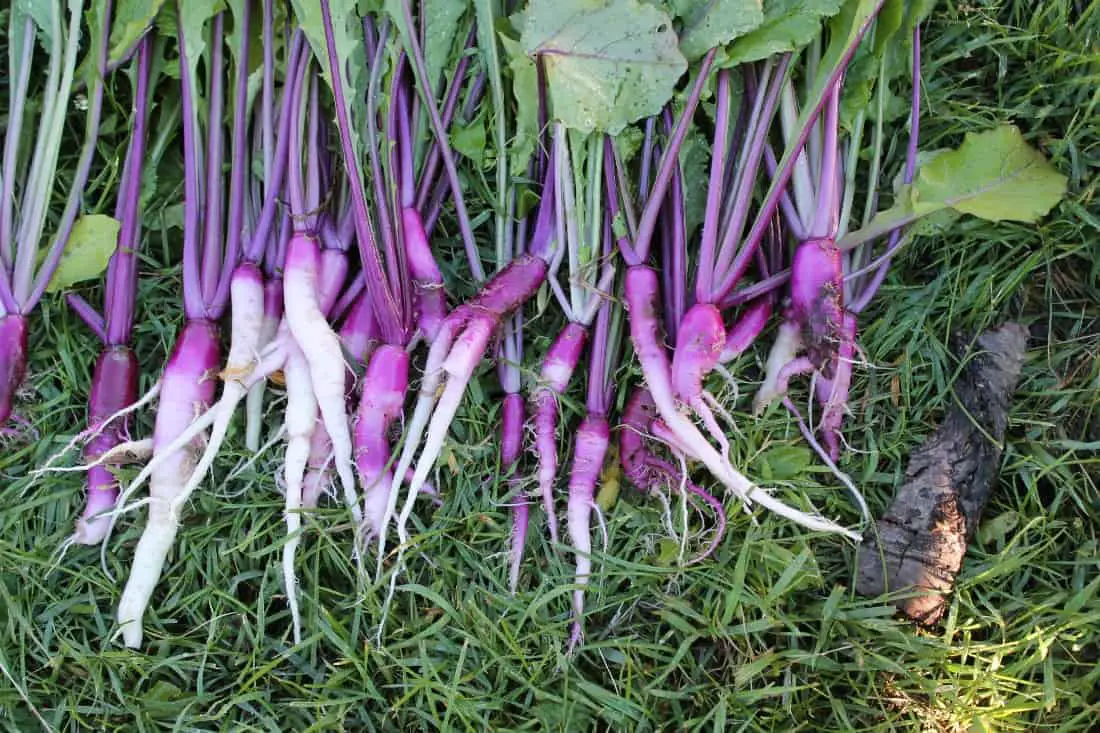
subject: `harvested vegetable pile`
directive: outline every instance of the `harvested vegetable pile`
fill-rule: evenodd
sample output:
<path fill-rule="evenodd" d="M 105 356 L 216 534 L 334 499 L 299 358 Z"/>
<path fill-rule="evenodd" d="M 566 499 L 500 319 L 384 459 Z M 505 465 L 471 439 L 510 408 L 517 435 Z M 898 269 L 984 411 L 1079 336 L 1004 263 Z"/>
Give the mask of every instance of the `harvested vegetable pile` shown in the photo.
<path fill-rule="evenodd" d="M 647 3 L 640 0 L 286 1 L 25 0 L 3 14 L 10 73 L 0 97 L 4 138 L 0 186 L 0 412 L 25 498 L 86 479 L 84 508 L 64 518 L 68 539 L 50 540 L 43 572 L 82 566 L 98 579 L 53 616 L 106 608 L 94 648 L 168 654 L 229 624 L 248 655 L 259 637 L 278 638 L 278 663 L 296 659 L 316 685 L 342 675 L 353 688 L 375 674 L 317 649 L 324 639 L 347 661 L 360 653 L 432 656 L 424 627 L 456 621 L 462 588 L 425 580 L 431 576 L 490 583 L 483 634 L 515 634 L 537 614 L 559 672 L 591 654 L 621 665 L 631 616 L 661 615 L 676 633 L 714 623 L 684 604 L 615 599 L 613 591 L 642 567 L 661 568 L 662 583 L 722 568 L 734 576 L 720 619 L 729 627 L 746 592 L 776 599 L 802 582 L 820 548 L 853 552 L 881 498 L 872 471 L 853 472 L 852 451 L 874 450 L 868 354 L 892 265 L 931 241 L 943 243 L 984 222 L 1031 233 L 1065 198 L 1070 181 L 1032 141 L 1027 119 L 996 119 L 926 145 L 921 131 L 942 129 L 925 91 L 940 67 L 927 61 L 929 1 Z M 72 392 L 87 397 L 86 424 L 61 436 L 36 436 L 33 417 L 58 397 L 25 387 L 41 381 L 39 353 L 58 352 Z M 252 567 L 215 592 L 234 608 L 179 614 L 183 597 L 225 575 L 180 577 L 179 560 L 193 552 Z M 457 701 L 443 689 L 468 673 L 461 659 L 433 671 L 440 696 L 421 723 L 445 727 Z M 774 586 L 746 588 L 747 545 L 785 566 Z M 67 308 L 101 344 L 97 361 L 72 350 Z M 713 653 L 666 635 L 657 644 L 682 657 Z M 201 664 L 163 693 L 204 688 Z M 624 708 L 608 724 L 635 727 L 642 716 Z M 632 554 L 622 554 L 623 511 L 631 516 Z M 331 711 L 315 725 L 368 723 Z M 841 597 L 833 592 L 823 610 L 829 624 Z M 368 686 L 387 697 L 385 673 Z M 520 707 L 555 703 L 536 693 Z M 433 553 L 443 537 L 454 552 Z"/>

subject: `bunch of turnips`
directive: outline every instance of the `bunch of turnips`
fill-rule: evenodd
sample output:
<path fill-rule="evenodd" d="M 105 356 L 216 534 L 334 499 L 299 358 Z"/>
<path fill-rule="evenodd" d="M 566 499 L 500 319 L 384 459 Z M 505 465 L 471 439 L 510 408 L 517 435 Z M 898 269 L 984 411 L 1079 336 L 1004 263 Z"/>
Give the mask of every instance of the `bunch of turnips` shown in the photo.
<path fill-rule="evenodd" d="M 343 504 L 356 531 L 349 539 L 349 561 L 388 580 L 387 606 L 409 564 L 410 516 L 448 498 L 447 482 L 429 483 L 472 378 L 491 382 L 500 395 L 498 500 L 509 504 L 513 525 L 505 570 L 513 593 L 520 585 L 531 523 L 576 554 L 571 648 L 581 640 L 602 483 L 619 480 L 698 513 L 705 530 L 680 537 L 679 563 L 704 562 L 723 540 L 727 512 L 763 509 L 810 530 L 859 539 L 861 493 L 840 469 L 852 376 L 860 364 L 859 320 L 907 242 L 928 232 L 917 222 L 932 215 L 945 241 L 957 216 L 1032 222 L 1046 214 L 1064 194 L 1065 180 L 1011 126 L 967 136 L 956 148 L 920 151 L 921 81 L 920 26 L 934 3 L 887 0 L 647 3 L 640 0 L 394 0 L 372 5 L 346 0 L 33 0 L 7 11 L 10 78 L 2 94 L 4 134 L 0 206 L 0 422 L 17 419 L 25 363 L 36 304 L 57 292 L 103 344 L 89 391 L 87 426 L 70 444 L 82 446 L 88 498 L 71 542 L 108 544 L 115 522 L 145 518 L 117 609 L 118 630 L 127 647 L 142 646 L 143 622 L 193 493 L 209 487 L 219 450 L 239 438 L 250 452 L 282 445 L 282 466 L 271 482 L 285 494 L 283 578 L 294 640 L 303 633 L 294 565 L 304 520 L 326 495 Z M 166 243 L 179 257 L 183 323 L 152 391 L 138 395 L 139 365 L 131 349 L 150 180 L 168 153 L 183 159 L 182 234 Z M 732 393 L 755 382 L 754 410 L 788 409 L 817 455 L 856 499 L 849 517 L 829 518 L 758 483 L 735 463 Z M 95 166 L 106 90 L 130 103 L 129 142 L 115 180 L 114 216 L 89 212 L 83 194 Z M 57 176 L 77 100 L 85 123 L 74 175 Z M 107 271 L 99 309 L 71 289 Z M 809 415 L 787 391 L 795 377 L 809 377 Z M 145 438 L 133 418 L 156 404 L 155 426 Z M 572 426 L 561 403 L 575 393 L 584 416 Z M 119 482 L 117 464 L 145 462 L 133 480 Z M 559 329 L 546 347 L 546 324 Z"/>

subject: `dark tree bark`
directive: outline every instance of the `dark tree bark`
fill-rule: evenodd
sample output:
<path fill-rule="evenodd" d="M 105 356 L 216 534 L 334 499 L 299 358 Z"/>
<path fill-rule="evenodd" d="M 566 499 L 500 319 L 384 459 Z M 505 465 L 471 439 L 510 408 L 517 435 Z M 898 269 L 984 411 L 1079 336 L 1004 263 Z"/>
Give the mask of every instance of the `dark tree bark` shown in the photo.
<path fill-rule="evenodd" d="M 918 623 L 934 624 L 941 618 L 967 548 L 997 477 L 1011 398 L 1018 381 L 1028 337 L 1027 329 L 1017 324 L 1008 324 L 982 333 L 977 340 L 977 352 L 967 365 L 954 386 L 955 400 L 938 429 L 910 457 L 906 478 L 884 516 L 866 532 L 857 559 L 856 591 L 865 596 L 877 596 L 887 592 L 917 591 L 895 602 L 899 611 Z"/>

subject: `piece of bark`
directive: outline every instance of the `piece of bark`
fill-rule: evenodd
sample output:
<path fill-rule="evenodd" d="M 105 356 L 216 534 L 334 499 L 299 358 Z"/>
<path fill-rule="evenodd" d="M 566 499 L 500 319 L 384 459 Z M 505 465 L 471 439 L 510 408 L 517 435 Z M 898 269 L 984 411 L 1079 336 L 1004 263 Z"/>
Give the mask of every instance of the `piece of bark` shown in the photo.
<path fill-rule="evenodd" d="M 909 596 L 894 602 L 899 611 L 921 624 L 934 624 L 941 618 L 967 548 L 997 477 L 1011 397 L 1017 385 L 1029 334 L 1023 326 L 1010 323 L 982 333 L 977 339 L 975 356 L 966 364 L 954 387 L 955 400 L 938 429 L 911 454 L 906 478 L 883 517 L 866 532 L 857 559 L 856 591 L 865 596 L 877 596 L 887 592 L 910 591 Z"/>

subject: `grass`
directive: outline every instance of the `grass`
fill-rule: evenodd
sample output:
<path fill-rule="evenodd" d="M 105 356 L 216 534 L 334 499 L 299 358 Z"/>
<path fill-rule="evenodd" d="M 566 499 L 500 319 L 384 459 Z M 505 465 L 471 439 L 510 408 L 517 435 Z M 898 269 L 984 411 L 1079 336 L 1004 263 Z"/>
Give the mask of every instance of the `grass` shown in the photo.
<path fill-rule="evenodd" d="M 393 608 L 382 647 L 375 645 L 380 589 L 357 584 L 346 517 L 333 507 L 311 522 L 298 557 L 307 639 L 293 647 L 278 565 L 283 529 L 273 453 L 229 481 L 226 475 L 245 458 L 233 434 L 212 483 L 194 499 L 149 616 L 146 653 L 131 653 L 108 641 L 120 586 L 100 569 L 97 551 L 74 547 L 58 563 L 54 554 L 80 509 L 82 485 L 74 474 L 29 480 L 28 469 L 43 462 L 81 423 L 96 344 L 55 297 L 35 315 L 30 378 L 21 409 L 39 439 L 9 441 L 0 455 L 0 728 L 7 730 L 662 730 L 1089 731 L 1100 716 L 1100 493 L 1096 484 L 1100 427 L 1100 263 L 1096 172 L 1100 167 L 1100 2 L 943 2 L 927 33 L 925 148 L 959 143 L 962 133 L 1005 120 L 1016 122 L 1071 179 L 1071 197 L 1038 227 L 958 222 L 947 238 L 920 238 L 899 263 L 862 326 L 868 365 L 858 372 L 844 464 L 880 513 L 903 473 L 907 454 L 933 427 L 947 405 L 958 362 L 949 347 L 953 334 L 1012 318 L 1030 325 L 1034 336 L 1011 417 L 1003 470 L 941 628 L 922 631 L 894 618 L 884 599 L 861 599 L 852 592 L 854 549 L 839 538 L 808 535 L 771 517 L 733 514 L 728 535 L 713 561 L 681 570 L 662 563 L 662 510 L 626 492 L 608 517 L 609 547 L 597 557 L 585 645 L 574 660 L 564 660 L 572 563 L 540 538 L 530 548 L 518 598 L 506 592 L 507 516 L 496 471 L 497 392 L 490 372 L 470 390 L 438 474 L 448 502 L 431 516 L 421 511 L 414 563 Z M 794 426 L 779 409 L 754 422 L 743 395 L 737 402 L 737 461 L 852 524 L 859 514 L 828 474 L 811 462 Z M 151 208 L 137 347 L 148 387 L 179 325 L 178 270 L 164 254 L 176 181 L 168 164 L 160 174 L 161 204 Z M 123 578 L 141 522 L 123 521 L 105 560 L 114 579 Z M 746 381 L 755 374 L 758 355 L 738 365 Z M 148 434 L 152 419 L 146 414 L 134 432 Z"/>

